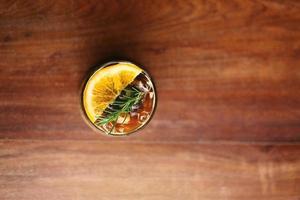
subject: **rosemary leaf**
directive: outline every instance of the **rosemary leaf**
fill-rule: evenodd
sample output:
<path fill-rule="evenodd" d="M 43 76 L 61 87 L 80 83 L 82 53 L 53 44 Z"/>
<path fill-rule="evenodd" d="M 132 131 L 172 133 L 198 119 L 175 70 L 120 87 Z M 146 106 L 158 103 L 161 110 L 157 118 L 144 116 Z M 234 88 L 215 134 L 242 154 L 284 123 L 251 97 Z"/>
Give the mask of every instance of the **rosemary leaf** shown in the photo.
<path fill-rule="evenodd" d="M 101 126 L 111 123 L 113 124 L 113 125 L 108 134 L 111 134 L 117 123 L 117 121 L 120 115 L 125 115 L 123 122 L 121 124 L 125 123 L 126 119 L 128 115 L 131 111 L 133 106 L 139 104 L 144 97 L 144 92 L 140 91 L 136 88 L 133 86 L 129 86 L 129 87 L 123 90 L 123 91 L 112 104 L 110 104 L 108 108 L 103 112 L 101 116 L 97 116 L 96 122 L 96 125 Z"/>

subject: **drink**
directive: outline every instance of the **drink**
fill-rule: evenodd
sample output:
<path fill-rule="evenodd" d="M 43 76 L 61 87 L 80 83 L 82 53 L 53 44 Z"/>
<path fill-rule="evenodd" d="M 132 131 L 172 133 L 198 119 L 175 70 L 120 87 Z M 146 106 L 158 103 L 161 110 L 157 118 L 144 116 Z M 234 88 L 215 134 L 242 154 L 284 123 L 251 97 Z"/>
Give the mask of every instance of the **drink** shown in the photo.
<path fill-rule="evenodd" d="M 148 74 L 142 69 L 130 62 L 112 62 L 104 65 L 94 72 L 89 78 L 85 84 L 82 97 L 83 105 L 83 109 L 85 114 L 94 127 L 109 135 L 127 135 L 143 127 L 152 117 L 156 103 L 156 95 L 154 86 Z"/>

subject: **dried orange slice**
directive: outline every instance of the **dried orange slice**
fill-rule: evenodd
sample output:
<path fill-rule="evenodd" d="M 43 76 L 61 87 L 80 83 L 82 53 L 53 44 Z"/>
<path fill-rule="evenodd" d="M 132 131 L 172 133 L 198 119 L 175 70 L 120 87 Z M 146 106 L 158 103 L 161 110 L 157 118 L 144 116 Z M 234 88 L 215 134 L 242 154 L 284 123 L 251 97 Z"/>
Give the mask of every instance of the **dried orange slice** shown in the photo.
<path fill-rule="evenodd" d="M 91 122 L 95 122 L 98 115 L 99 117 L 108 106 L 110 104 L 114 101 L 121 92 L 123 90 L 142 72 L 142 69 L 135 65 L 131 63 L 125 62 L 118 62 L 118 63 L 106 66 L 99 69 L 89 78 L 85 86 L 83 93 L 83 106 L 87 116 Z"/>

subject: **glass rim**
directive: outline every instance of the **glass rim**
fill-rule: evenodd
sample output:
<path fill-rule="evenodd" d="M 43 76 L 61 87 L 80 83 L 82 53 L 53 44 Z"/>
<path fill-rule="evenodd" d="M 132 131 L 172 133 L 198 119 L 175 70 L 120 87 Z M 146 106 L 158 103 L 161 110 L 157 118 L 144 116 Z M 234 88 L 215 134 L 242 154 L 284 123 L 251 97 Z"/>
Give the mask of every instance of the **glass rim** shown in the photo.
<path fill-rule="evenodd" d="M 97 66 L 91 68 L 87 73 L 83 81 L 82 82 L 80 89 L 80 100 L 81 114 L 83 118 L 87 125 L 97 132 L 101 132 L 101 134 L 112 137 L 121 137 L 128 136 L 139 131 L 145 127 L 152 119 L 156 111 L 157 105 L 157 96 L 156 87 L 154 83 L 152 78 L 145 69 L 134 63 L 129 61 L 123 60 L 113 60 L 115 61 L 110 61 Z M 132 64 L 142 69 L 142 71 L 149 79 L 152 85 L 154 96 L 153 105 L 150 113 L 150 117 L 148 118 L 146 122 L 131 131 L 126 133 L 127 134 L 108 134 L 95 125 L 88 117 L 86 112 L 85 109 L 83 101 L 84 101 L 84 91 L 86 87 L 86 85 L 90 79 L 97 71 L 114 64 L 118 64 L 119 63 L 127 63 Z"/>

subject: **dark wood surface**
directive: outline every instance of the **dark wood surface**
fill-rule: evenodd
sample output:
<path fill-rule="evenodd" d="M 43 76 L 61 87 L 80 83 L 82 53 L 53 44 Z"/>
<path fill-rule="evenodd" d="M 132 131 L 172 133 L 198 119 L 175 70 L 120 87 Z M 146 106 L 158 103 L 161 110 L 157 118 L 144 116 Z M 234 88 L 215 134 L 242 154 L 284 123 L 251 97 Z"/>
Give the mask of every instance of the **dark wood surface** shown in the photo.
<path fill-rule="evenodd" d="M 300 52 L 300 0 L 246 0 L 216 1 L 210 0 L 164 1 L 70 0 L 61 1 L 57 0 L 24 1 L 0 0 L 0 199 L 8 200 L 21 199 L 92 199 L 285 199 L 300 200 Z M 86 125 L 82 118 L 80 110 L 80 86 L 88 71 L 99 64 L 116 59 L 129 60 L 143 66 L 152 76 L 157 88 L 158 104 L 153 120 L 140 133 L 124 138 L 106 137 L 95 132 Z"/>

